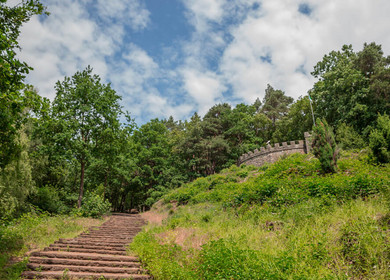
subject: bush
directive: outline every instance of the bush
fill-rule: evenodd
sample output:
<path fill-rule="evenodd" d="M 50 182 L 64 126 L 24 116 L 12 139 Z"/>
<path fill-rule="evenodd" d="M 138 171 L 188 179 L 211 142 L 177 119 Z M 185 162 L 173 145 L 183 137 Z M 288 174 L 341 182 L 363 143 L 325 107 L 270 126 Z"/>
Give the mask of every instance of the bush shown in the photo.
<path fill-rule="evenodd" d="M 336 139 L 338 143 L 340 143 L 342 149 L 348 150 L 355 149 L 361 149 L 365 147 L 366 145 L 361 135 L 355 131 L 352 127 L 344 123 L 342 123 L 342 124 L 338 126 L 336 133 Z"/>
<path fill-rule="evenodd" d="M 313 127 L 312 146 L 313 154 L 320 160 L 322 170 L 326 173 L 331 173 L 336 172 L 337 168 L 337 160 L 339 156 L 339 152 L 335 140 L 333 132 L 325 120 L 321 120 L 317 119 L 317 125 Z"/>
<path fill-rule="evenodd" d="M 82 204 L 80 208 L 76 210 L 76 214 L 77 214 L 84 217 L 91 217 L 95 218 L 100 217 L 105 214 L 109 213 L 111 209 L 111 203 L 107 200 L 106 200 L 101 196 L 93 192 L 87 192 L 83 199 Z"/>
<path fill-rule="evenodd" d="M 33 195 L 31 196 L 30 200 L 32 204 L 40 208 L 41 210 L 46 211 L 52 213 L 60 214 L 64 214 L 69 212 L 69 207 L 65 205 L 65 203 L 61 200 L 59 192 L 53 187 L 49 186 L 45 186 L 37 189 L 37 192 Z"/>
<path fill-rule="evenodd" d="M 373 159 L 380 163 L 386 163 L 390 162 L 390 120 L 389 116 L 385 114 L 386 115 L 379 115 L 377 121 L 377 128 L 372 131 L 369 136 L 369 145 L 371 149 Z"/>

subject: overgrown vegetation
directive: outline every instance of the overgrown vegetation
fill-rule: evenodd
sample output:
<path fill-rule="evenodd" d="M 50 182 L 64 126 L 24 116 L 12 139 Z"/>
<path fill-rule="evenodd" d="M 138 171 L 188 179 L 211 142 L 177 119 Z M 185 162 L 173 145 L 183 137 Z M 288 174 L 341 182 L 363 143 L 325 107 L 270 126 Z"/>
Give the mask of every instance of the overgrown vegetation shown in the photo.
<path fill-rule="evenodd" d="M 388 240 L 390 227 L 389 221 L 390 166 L 371 165 L 367 154 L 347 153 L 339 160 L 339 172 L 322 176 L 320 161 L 307 155 L 295 154 L 276 163 L 257 168 L 251 166 L 231 167 L 218 174 L 197 180 L 169 193 L 162 198 L 164 203 L 157 211 L 171 213 L 161 226 L 150 225 L 142 234 L 137 236 L 131 247 L 142 259 L 156 279 L 387 279 L 390 275 L 389 267 L 390 261 Z"/>
<path fill-rule="evenodd" d="M 313 76 L 318 79 L 310 91 L 315 116 L 323 120 L 314 130 L 314 153 L 320 160 L 296 154 L 275 164 L 261 167 L 235 166 L 240 155 L 270 143 L 303 139 L 304 132 L 313 128 L 309 97 L 301 97 L 295 101 L 284 92 L 268 84 L 263 99 L 257 98 L 253 104 L 216 104 L 202 117 L 195 112 L 189 120 L 155 119 L 138 126 L 129 114 L 123 112 L 120 103 L 121 98 L 109 84 L 104 84 L 89 66 L 56 83 L 54 102 L 41 97 L 33 86 L 25 83 L 26 74 L 33 69 L 18 59 L 20 27 L 34 16 L 48 14 L 39 0 L 24 1 L 13 7 L 5 0 L 0 0 L 0 6 L 0 144 L 0 233 L 1 267 L 12 256 L 22 254 L 34 244 L 42 244 L 39 237 L 51 231 L 53 240 L 69 232 L 77 232 L 80 228 L 67 218 L 34 213 L 45 211 L 51 214 L 70 214 L 74 217 L 98 217 L 111 210 L 120 211 L 149 208 L 162 197 L 170 216 L 163 226 L 151 228 L 136 238 L 134 247 L 157 279 L 384 279 L 389 278 L 389 219 L 390 103 L 390 57 L 384 55 L 381 46 L 374 43 L 365 44 L 360 52 L 353 51 L 352 46 L 344 45 L 340 51 L 332 51 L 314 66 Z M 335 140 L 350 154 L 339 161 Z M 330 131 L 335 128 L 335 138 Z"/>
<path fill-rule="evenodd" d="M 15 280 L 20 278 L 20 273 L 25 270 L 28 258 L 24 255 L 29 251 L 42 249 L 60 238 L 73 238 L 90 227 L 100 225 L 103 221 L 102 219 L 80 218 L 73 216 L 51 216 L 46 213 L 34 213 L 30 212 L 29 214 L 24 214 L 19 218 L 9 222 L 1 221 L 0 226 L 0 279 Z"/>
<path fill-rule="evenodd" d="M 120 104 L 121 98 L 109 84 L 104 84 L 90 66 L 56 83 L 54 102 L 41 98 L 33 86 L 24 83 L 25 75 L 32 69 L 16 57 L 20 27 L 33 16 L 46 13 L 45 7 L 37 0 L 24 2 L 14 7 L 7 6 L 6 1 L 0 1 L 0 19 L 7 28 L 0 30 L 5 42 L 1 47 L 0 64 L 7 66 L 1 68 L 0 157 L 0 216 L 11 219 L 29 211 L 33 206 L 55 213 L 69 213 L 89 202 L 83 193 L 98 193 L 103 201 L 108 200 L 113 211 L 127 211 L 132 208 L 147 209 L 169 191 L 195 179 L 213 174 L 236 163 L 242 154 L 270 143 L 303 139 L 304 132 L 312 130 L 313 122 L 308 95 L 294 100 L 281 90 L 267 85 L 263 99 L 257 98 L 253 104 L 238 104 L 234 107 L 226 103 L 218 104 L 210 108 L 204 116 L 200 116 L 195 112 L 189 120 L 155 119 L 138 126 L 129 114 L 123 112 Z M 329 129 L 334 128 L 343 149 L 363 149 L 370 144 L 373 161 L 388 162 L 388 133 L 381 120 L 375 125 L 377 117 L 384 118 L 389 114 L 389 57 L 385 56 L 380 45 L 372 43 L 363 45 L 363 50 L 354 53 L 352 46 L 343 46 L 340 51 L 332 51 L 316 64 L 312 75 L 318 79 L 310 91 L 315 115 L 329 124 Z M 335 172 L 337 153 L 333 142 L 329 147 L 333 150 L 322 148 L 321 162 L 325 172 Z"/>
<path fill-rule="evenodd" d="M 339 155 L 339 149 L 337 146 L 334 135 L 332 130 L 327 123 L 326 120 L 317 119 L 317 122 L 315 126 L 313 126 L 312 145 L 312 151 L 315 156 L 319 159 L 321 166 L 322 170 L 326 173 L 331 173 L 337 171 L 337 162 Z"/>

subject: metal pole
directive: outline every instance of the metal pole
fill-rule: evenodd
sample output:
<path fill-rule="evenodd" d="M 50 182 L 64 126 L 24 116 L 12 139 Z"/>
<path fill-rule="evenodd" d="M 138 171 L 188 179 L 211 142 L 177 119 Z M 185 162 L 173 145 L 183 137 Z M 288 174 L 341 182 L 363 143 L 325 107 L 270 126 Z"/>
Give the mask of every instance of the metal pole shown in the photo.
<path fill-rule="evenodd" d="M 312 106 L 312 100 L 309 94 L 308 95 L 309 101 L 312 114 L 313 121 L 313 125 L 316 126 L 315 121 L 314 114 Z"/>

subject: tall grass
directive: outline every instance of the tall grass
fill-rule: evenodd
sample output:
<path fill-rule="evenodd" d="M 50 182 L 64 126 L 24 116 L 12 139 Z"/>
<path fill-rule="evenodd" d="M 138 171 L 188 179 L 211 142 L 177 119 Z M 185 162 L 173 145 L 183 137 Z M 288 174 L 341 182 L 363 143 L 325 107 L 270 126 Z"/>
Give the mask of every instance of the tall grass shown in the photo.
<path fill-rule="evenodd" d="M 156 279 L 390 279 L 390 253 L 388 241 L 390 237 L 390 215 L 388 199 L 390 180 L 389 166 L 374 166 L 368 164 L 364 157 L 349 156 L 341 160 L 339 173 L 325 176 L 320 173 L 318 161 L 301 155 L 294 155 L 276 163 L 259 169 L 251 167 L 233 167 L 220 174 L 200 179 L 170 193 L 164 197 L 165 203 L 177 203 L 182 204 L 164 222 L 162 226 L 150 226 L 142 233 L 136 237 L 131 247 L 139 255 Z"/>
<path fill-rule="evenodd" d="M 19 275 L 25 268 L 28 258 L 24 255 L 29 251 L 42 249 L 60 238 L 71 238 L 76 236 L 87 229 L 91 226 L 99 225 L 104 221 L 100 219 L 84 218 L 80 218 L 69 216 L 50 216 L 44 213 L 38 214 L 28 213 L 17 219 L 7 223 L 3 221 L 0 225 L 0 279 L 19 279 Z"/>

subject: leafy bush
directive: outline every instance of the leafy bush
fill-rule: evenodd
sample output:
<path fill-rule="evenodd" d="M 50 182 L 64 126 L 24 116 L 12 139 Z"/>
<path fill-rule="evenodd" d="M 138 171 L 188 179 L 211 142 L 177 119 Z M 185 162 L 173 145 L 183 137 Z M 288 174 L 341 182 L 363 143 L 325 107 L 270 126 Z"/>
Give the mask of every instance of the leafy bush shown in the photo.
<path fill-rule="evenodd" d="M 91 217 L 95 218 L 100 217 L 105 214 L 109 213 L 111 209 L 111 203 L 107 200 L 106 200 L 101 196 L 93 192 L 87 192 L 83 199 L 82 204 L 80 208 L 76 210 L 76 214 L 85 217 Z"/>
<path fill-rule="evenodd" d="M 341 145 L 341 148 L 346 150 L 357 149 L 361 149 L 365 147 L 366 145 L 361 135 L 357 132 L 350 126 L 349 126 L 345 123 L 341 123 L 337 128 L 336 134 L 336 138 L 337 142 Z"/>
<path fill-rule="evenodd" d="M 331 173 L 336 172 L 337 168 L 337 161 L 339 156 L 339 152 L 336 144 L 333 132 L 325 120 L 321 120 L 317 119 L 317 125 L 313 127 L 312 143 L 312 147 L 313 153 L 320 161 L 322 170 L 326 173 Z"/>
<path fill-rule="evenodd" d="M 53 187 L 49 186 L 45 186 L 37 189 L 36 193 L 31 196 L 30 200 L 32 204 L 40 208 L 41 210 L 46 211 L 51 213 L 62 214 L 68 213 L 71 209 L 66 205 L 65 204 L 63 200 L 61 200 L 59 192 Z"/>
<path fill-rule="evenodd" d="M 377 162 L 382 163 L 386 163 L 390 162 L 390 117 L 385 114 L 383 115 L 379 115 L 377 121 L 377 128 L 372 131 L 369 136 L 369 145 L 372 151 L 372 156 Z"/>

